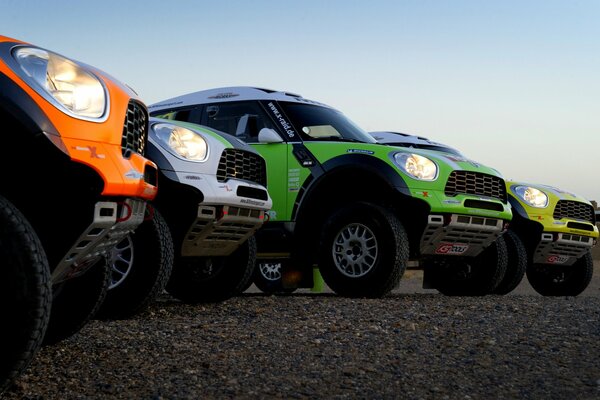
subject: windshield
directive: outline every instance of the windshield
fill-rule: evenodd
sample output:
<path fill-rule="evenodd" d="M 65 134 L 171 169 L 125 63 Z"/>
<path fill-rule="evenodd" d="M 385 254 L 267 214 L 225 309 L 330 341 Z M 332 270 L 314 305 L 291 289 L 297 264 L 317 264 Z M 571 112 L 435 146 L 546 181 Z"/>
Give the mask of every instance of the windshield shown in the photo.
<path fill-rule="evenodd" d="M 280 102 L 280 104 L 287 116 L 305 140 L 327 140 L 352 141 L 368 143 L 376 143 L 376 140 L 365 131 L 356 125 L 339 111 L 329 108 L 320 106 L 296 103 Z"/>

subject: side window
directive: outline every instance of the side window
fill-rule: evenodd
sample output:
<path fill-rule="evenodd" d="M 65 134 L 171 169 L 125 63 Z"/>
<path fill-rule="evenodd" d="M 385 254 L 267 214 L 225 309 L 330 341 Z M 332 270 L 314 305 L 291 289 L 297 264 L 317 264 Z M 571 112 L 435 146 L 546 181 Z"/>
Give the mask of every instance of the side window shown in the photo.
<path fill-rule="evenodd" d="M 201 107 L 195 107 L 193 108 L 180 109 L 164 113 L 151 113 L 152 116 L 165 119 L 172 120 L 195 123 L 199 123 L 201 115 Z"/>
<path fill-rule="evenodd" d="M 258 141 L 258 134 L 261 129 L 266 127 L 276 129 L 274 125 L 268 116 L 257 102 L 233 102 L 231 103 L 214 103 L 205 106 L 204 113 L 203 124 L 211 128 L 233 135 L 246 142 L 254 143 Z"/>

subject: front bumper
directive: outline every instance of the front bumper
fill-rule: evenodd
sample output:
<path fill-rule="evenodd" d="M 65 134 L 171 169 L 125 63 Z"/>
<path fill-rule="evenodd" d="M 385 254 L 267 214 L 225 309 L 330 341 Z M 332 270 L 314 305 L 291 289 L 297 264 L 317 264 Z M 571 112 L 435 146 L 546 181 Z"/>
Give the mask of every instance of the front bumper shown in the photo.
<path fill-rule="evenodd" d="M 262 226 L 264 219 L 265 211 L 227 205 L 221 206 L 199 205 L 197 217 L 185 236 L 182 245 L 181 252 L 182 256 L 226 256 L 232 253 Z"/>
<path fill-rule="evenodd" d="M 420 244 L 420 254 L 426 256 L 457 256 L 474 257 L 478 255 L 486 248 L 490 245 L 502 234 L 504 230 L 505 221 L 500 219 L 475 216 L 452 214 L 433 214 L 428 216 L 428 223 L 421 237 Z"/>
<path fill-rule="evenodd" d="M 261 185 L 246 181 L 230 179 L 225 182 L 219 182 L 215 175 L 186 172 L 178 172 L 164 170 L 160 171 L 168 178 L 180 184 L 192 186 L 202 193 L 202 201 L 198 206 L 195 220 L 189 221 L 190 225 L 183 239 L 181 247 L 181 255 L 186 257 L 227 256 L 234 252 L 238 247 L 258 230 L 264 224 L 265 214 L 272 206 L 272 201 L 266 189 Z"/>
<path fill-rule="evenodd" d="M 56 284 L 83 274 L 101 257 L 105 257 L 125 236 L 132 232 L 143 222 L 146 208 L 146 202 L 138 199 L 126 199 L 121 204 L 111 201 L 103 201 L 95 204 L 93 221 L 72 246 L 53 271 L 51 278 L 52 284 Z"/>
<path fill-rule="evenodd" d="M 202 193 L 203 197 L 203 205 L 212 205 L 216 206 L 223 205 L 239 207 L 265 211 L 271 210 L 272 205 L 272 200 L 264 186 L 251 182 L 233 179 L 230 179 L 225 182 L 219 182 L 215 175 L 189 172 L 180 172 L 170 171 L 162 169 L 161 172 L 168 178 L 176 182 L 194 187 Z"/>
<path fill-rule="evenodd" d="M 594 237 L 568 233 L 560 232 L 544 232 L 541 236 L 541 240 L 534 250 L 533 257 L 533 263 L 538 264 L 565 265 L 568 266 L 572 265 L 581 257 L 590 250 L 597 243 Z"/>

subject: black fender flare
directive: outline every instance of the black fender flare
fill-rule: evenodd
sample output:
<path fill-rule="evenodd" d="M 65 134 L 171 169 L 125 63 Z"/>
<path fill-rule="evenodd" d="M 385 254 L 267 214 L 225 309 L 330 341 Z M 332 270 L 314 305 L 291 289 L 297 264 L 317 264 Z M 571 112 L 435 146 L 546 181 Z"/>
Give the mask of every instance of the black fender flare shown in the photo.
<path fill-rule="evenodd" d="M 302 208 L 302 205 L 309 201 L 314 193 L 318 192 L 319 188 L 328 181 L 328 179 L 332 174 L 341 172 L 345 169 L 361 169 L 378 177 L 389 185 L 389 188 L 402 194 L 411 197 L 407 184 L 397 171 L 391 166 L 382 160 L 378 158 L 362 154 L 348 154 L 331 158 L 321 165 L 323 173 L 313 176 L 313 179 L 307 179 L 300 189 L 299 198 L 297 199 L 292 212 L 292 220 L 296 220 L 296 218 Z"/>
<path fill-rule="evenodd" d="M 5 74 L 0 73 L 0 108 L 4 110 L 25 126 L 28 132 L 35 136 L 44 133 L 60 136 L 56 128 L 45 113 L 30 95 L 15 82 Z"/>

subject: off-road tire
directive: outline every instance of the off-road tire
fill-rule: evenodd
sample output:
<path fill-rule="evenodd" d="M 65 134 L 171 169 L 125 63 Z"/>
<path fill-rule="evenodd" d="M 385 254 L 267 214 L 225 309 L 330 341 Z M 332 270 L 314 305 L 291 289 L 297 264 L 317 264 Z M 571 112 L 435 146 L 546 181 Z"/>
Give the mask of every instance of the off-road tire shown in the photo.
<path fill-rule="evenodd" d="M 106 298 L 96 316 L 99 319 L 127 319 L 141 312 L 164 291 L 171 274 L 174 258 L 173 242 L 168 225 L 158 210 L 154 209 L 152 218 L 145 220 L 127 240 L 131 240 L 132 245 L 131 250 L 132 263 L 129 272 L 123 281 L 116 286 L 109 289 Z"/>
<path fill-rule="evenodd" d="M 433 281 L 433 285 L 440 293 L 450 296 L 484 296 L 492 293 L 494 289 L 498 287 L 506 272 L 508 259 L 507 248 L 504 238 L 501 236 L 478 256 L 468 259 L 458 259 L 454 261 L 451 259 L 446 259 L 439 265 L 431 266 L 436 269 Z M 456 271 L 464 268 L 466 263 L 471 268 L 471 272 L 463 276 Z M 429 264 L 426 268 L 430 268 Z"/>
<path fill-rule="evenodd" d="M 66 339 L 79 332 L 90 319 L 94 317 L 105 299 L 110 281 L 110 269 L 107 258 L 102 257 L 88 270 L 81 275 L 53 286 L 53 299 L 50 320 L 43 344 L 48 345 L 54 344 Z"/>
<path fill-rule="evenodd" d="M 169 294 L 185 303 L 192 304 L 207 302 L 219 302 L 240 294 L 247 288 L 248 283 L 252 278 L 256 260 L 256 238 L 252 236 L 230 255 L 225 257 L 184 257 L 176 256 L 171 276 L 167 284 L 166 289 Z M 214 272 L 209 266 L 214 267 Z"/>
<path fill-rule="evenodd" d="M 507 248 L 507 266 L 505 275 L 498 285 L 492 292 L 494 294 L 505 295 L 513 291 L 522 281 L 527 269 L 528 257 L 526 249 L 518 235 L 513 231 L 509 230 L 503 235 Z"/>
<path fill-rule="evenodd" d="M 571 266 L 565 266 L 534 264 L 527 267 L 526 275 L 530 284 L 536 292 L 544 296 L 576 296 L 580 294 L 587 288 L 591 281 L 593 274 L 593 259 L 590 251 L 588 251 Z"/>
<path fill-rule="evenodd" d="M 278 277 L 279 278 L 271 279 L 263 274 L 262 264 L 267 263 L 265 261 L 261 262 L 257 262 L 256 265 L 253 276 L 253 282 L 259 290 L 266 294 L 290 294 L 296 291 L 296 288 L 284 288 L 281 273 L 282 268 L 283 270 L 283 261 L 272 263 L 270 264 L 279 264 L 279 269 L 280 273 Z"/>
<path fill-rule="evenodd" d="M 52 294 L 50 283 L 50 275 L 48 263 L 42 244 L 26 218 L 5 198 L 0 197 L 0 319 L 2 323 L 2 339 L 0 343 L 0 395 L 19 374 L 28 367 L 41 345 L 49 319 Z"/>
<path fill-rule="evenodd" d="M 408 240 L 404 227 L 394 213 L 380 206 L 365 202 L 357 202 L 346 206 L 331 215 L 323 227 L 319 247 L 319 266 L 321 274 L 326 284 L 338 295 L 349 297 L 355 297 L 378 298 L 386 295 L 397 286 L 406 268 L 409 253 Z M 357 270 L 345 266 L 354 255 L 367 269 L 350 277 Z M 352 239 L 344 239 L 345 234 L 354 235 L 362 235 L 365 240 L 364 244 L 353 244 L 361 241 Z M 368 251 L 367 242 L 376 248 L 376 254 L 365 255 Z M 344 250 L 347 256 L 341 255 L 342 250 L 350 245 L 356 250 Z"/>

